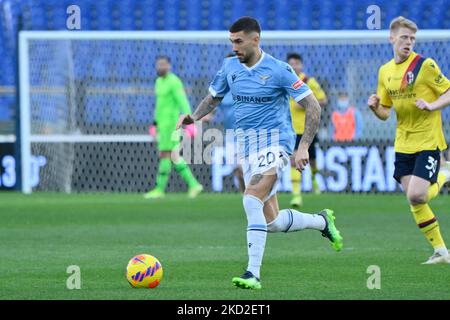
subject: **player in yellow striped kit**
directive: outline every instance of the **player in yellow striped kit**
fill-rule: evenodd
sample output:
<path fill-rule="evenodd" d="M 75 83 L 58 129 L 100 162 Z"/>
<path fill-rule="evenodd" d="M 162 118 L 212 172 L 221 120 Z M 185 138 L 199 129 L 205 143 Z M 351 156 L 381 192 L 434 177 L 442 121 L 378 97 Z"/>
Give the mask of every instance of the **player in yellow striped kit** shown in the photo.
<path fill-rule="evenodd" d="M 416 38 L 417 27 L 414 22 L 403 17 L 397 17 L 390 24 L 390 41 L 393 46 L 394 58 L 379 68 L 377 94 L 371 95 L 368 100 L 369 107 L 380 120 L 388 120 L 393 106 L 397 116 L 397 127 L 394 147 L 396 152 L 394 178 L 401 184 L 409 202 L 411 211 L 419 228 L 434 249 L 434 254 L 423 264 L 450 263 L 450 256 L 441 234 L 439 225 L 435 216 L 428 203 L 438 195 L 442 186 L 450 180 L 450 162 L 444 162 L 440 171 L 440 153 L 447 148 L 442 128 L 441 109 L 450 104 L 450 81 L 443 75 L 435 61 L 430 58 L 425 58 L 413 51 Z"/>
<path fill-rule="evenodd" d="M 304 73 L 302 72 L 303 66 L 303 60 L 300 54 L 296 53 L 289 53 L 287 56 L 287 61 L 291 66 L 302 81 L 308 85 L 317 99 L 321 107 L 324 107 L 327 103 L 327 96 L 315 78 L 309 77 Z M 294 149 L 296 150 L 303 134 L 305 126 L 305 109 L 291 98 L 290 101 L 290 108 L 293 127 L 297 136 Z M 290 204 L 297 207 L 302 205 L 301 188 L 301 174 L 295 167 L 295 165 L 291 164 L 292 197 L 292 199 Z M 316 146 L 318 142 L 317 137 L 315 137 L 313 142 L 310 146 L 309 151 L 310 163 L 312 174 L 313 193 L 320 194 L 320 190 L 316 178 L 316 174 L 318 171 L 316 161 Z"/>

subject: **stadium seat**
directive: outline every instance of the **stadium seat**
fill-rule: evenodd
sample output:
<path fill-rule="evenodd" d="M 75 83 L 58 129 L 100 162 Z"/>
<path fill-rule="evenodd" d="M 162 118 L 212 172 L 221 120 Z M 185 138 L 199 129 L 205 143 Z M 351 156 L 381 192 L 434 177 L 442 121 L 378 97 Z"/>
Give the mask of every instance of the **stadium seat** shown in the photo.
<path fill-rule="evenodd" d="M 165 0 L 164 2 L 163 0 L 164 12 L 164 16 L 162 20 L 164 21 L 164 30 L 177 30 L 179 29 L 178 25 L 180 20 L 178 15 L 180 11 L 180 5 L 178 0 Z"/>
<path fill-rule="evenodd" d="M 289 0 L 280 0 L 275 7 L 275 25 L 274 27 L 279 30 L 288 30 L 290 29 L 289 25 L 289 21 L 290 13 L 289 11 L 291 6 Z"/>
<path fill-rule="evenodd" d="M 9 121 L 13 120 L 13 112 L 12 107 L 11 109 L 12 103 L 11 98 L 0 96 L 0 121 Z"/>
<path fill-rule="evenodd" d="M 355 29 L 355 1 L 350 0 L 348 1 L 342 1 L 342 0 L 337 2 L 336 9 L 337 10 L 336 17 L 337 22 L 335 23 L 336 29 L 342 29 L 346 30 L 351 29 Z"/>
<path fill-rule="evenodd" d="M 142 94 L 136 96 L 134 101 L 135 105 L 134 112 L 134 122 L 148 125 L 152 123 L 154 112 L 154 106 L 155 104 L 154 95 L 148 95 Z"/>
<path fill-rule="evenodd" d="M 312 4 L 311 6 L 312 1 L 308 0 L 300 0 L 299 3 L 298 8 L 297 17 L 295 17 L 296 23 L 296 29 L 303 30 L 307 30 L 312 28 L 312 15 L 311 17 L 312 9 Z"/>
<path fill-rule="evenodd" d="M 145 0 L 137 2 L 136 7 L 138 12 L 141 12 L 137 15 L 140 17 L 140 23 L 142 27 L 142 30 L 156 30 L 157 26 L 159 9 L 157 3 L 158 5 L 158 0 Z"/>
<path fill-rule="evenodd" d="M 329 0 L 322 2 L 318 9 L 319 15 L 319 27 L 317 28 L 324 30 L 330 30 L 335 29 L 335 15 L 336 7 L 334 3 Z"/>
<path fill-rule="evenodd" d="M 113 124 L 122 124 L 122 125 L 127 123 L 127 118 L 129 118 L 129 114 L 128 105 L 123 98 L 118 100 L 118 97 L 114 95 L 110 95 L 105 98 L 105 105 L 104 103 L 106 113 L 109 114 L 110 123 Z"/>
<path fill-rule="evenodd" d="M 194 0 L 187 0 L 186 2 L 185 0 L 186 28 L 188 30 L 201 30 L 202 28 L 201 22 L 202 20 L 202 10 L 200 1 Z"/>
<path fill-rule="evenodd" d="M 91 96 L 86 96 L 85 101 L 83 117 L 84 115 L 84 122 L 87 124 L 99 124 L 104 122 L 105 121 L 105 117 L 104 108 L 105 104 L 104 101 L 102 101 L 101 97 L 95 96 L 89 95 Z"/>
<path fill-rule="evenodd" d="M 450 29 L 450 5 L 446 8 L 446 12 L 444 20 L 443 28 L 446 29 Z"/>
<path fill-rule="evenodd" d="M 24 23 L 30 26 L 30 29 L 35 30 L 47 30 L 47 25 L 46 12 L 42 1 L 34 1 L 32 2 L 25 2 L 22 6 Z"/>
<path fill-rule="evenodd" d="M 244 3 L 240 0 L 230 0 L 231 2 L 231 23 L 246 14 L 244 11 L 245 9 L 245 3 Z"/>
<path fill-rule="evenodd" d="M 411 6 L 409 7 L 409 11 L 408 18 L 414 21 L 417 21 L 420 25 L 420 21 L 424 20 L 423 19 L 423 14 L 424 4 L 423 2 L 419 2 L 413 6 Z"/>
<path fill-rule="evenodd" d="M 268 2 L 263 0 L 254 0 L 252 6 L 252 11 L 251 15 L 257 19 L 258 19 L 263 30 L 267 28 L 267 18 L 268 12 L 267 8 Z"/>
<path fill-rule="evenodd" d="M 208 15 L 208 30 L 223 30 L 224 28 L 224 10 L 222 1 L 211 1 L 209 4 L 209 12 L 214 13 Z"/>

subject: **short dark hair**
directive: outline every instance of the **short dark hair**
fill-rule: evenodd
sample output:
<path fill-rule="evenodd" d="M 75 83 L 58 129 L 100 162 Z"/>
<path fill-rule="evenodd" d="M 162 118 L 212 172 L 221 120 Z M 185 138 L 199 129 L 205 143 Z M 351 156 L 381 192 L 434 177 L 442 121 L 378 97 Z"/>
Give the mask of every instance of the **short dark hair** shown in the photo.
<path fill-rule="evenodd" d="M 295 59 L 301 61 L 303 64 L 303 61 L 302 56 L 298 53 L 292 52 L 287 54 L 287 61 L 289 61 L 291 59 Z"/>
<path fill-rule="evenodd" d="M 259 35 L 261 32 L 261 28 L 259 22 L 255 19 L 251 17 L 247 16 L 245 16 L 240 18 L 232 24 L 229 30 L 232 33 L 236 33 L 242 31 L 246 32 L 244 33 L 257 32 Z"/>
<path fill-rule="evenodd" d="M 170 59 L 167 55 L 159 55 L 156 57 L 156 61 L 163 59 L 167 61 L 169 63 L 171 62 Z"/>

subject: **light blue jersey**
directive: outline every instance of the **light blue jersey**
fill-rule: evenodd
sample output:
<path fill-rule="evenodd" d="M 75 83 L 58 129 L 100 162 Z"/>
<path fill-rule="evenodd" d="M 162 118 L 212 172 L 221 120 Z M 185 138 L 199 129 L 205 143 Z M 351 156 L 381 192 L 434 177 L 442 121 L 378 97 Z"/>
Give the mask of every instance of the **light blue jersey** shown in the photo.
<path fill-rule="evenodd" d="M 231 92 L 228 92 L 224 97 L 218 107 L 222 109 L 223 115 L 223 125 L 225 130 L 230 129 L 234 129 L 235 127 L 235 122 L 234 109 L 233 105 L 234 103 L 233 98 Z"/>
<path fill-rule="evenodd" d="M 302 82 L 288 64 L 274 58 L 263 51 L 260 59 L 253 67 L 248 67 L 240 62 L 237 57 L 226 58 L 222 66 L 211 83 L 209 90 L 213 97 L 224 97 L 230 90 L 234 103 L 235 128 L 239 139 L 245 145 L 240 148 L 240 156 L 248 157 L 257 143 L 257 150 L 277 144 L 282 147 L 288 154 L 292 154 L 295 141 L 295 135 L 292 125 L 289 104 L 289 96 L 291 96 L 298 102 L 312 93 L 308 86 Z M 257 142 L 249 138 L 248 132 L 255 133 L 259 136 L 262 132 L 265 138 L 259 138 Z M 241 131 L 241 137 L 238 136 Z"/>

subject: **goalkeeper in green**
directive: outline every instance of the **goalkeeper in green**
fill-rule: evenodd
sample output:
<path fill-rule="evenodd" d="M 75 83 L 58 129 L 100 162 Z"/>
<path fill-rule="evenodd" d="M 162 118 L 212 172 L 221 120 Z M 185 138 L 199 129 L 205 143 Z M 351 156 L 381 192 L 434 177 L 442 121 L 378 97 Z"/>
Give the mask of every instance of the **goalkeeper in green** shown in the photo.
<path fill-rule="evenodd" d="M 195 198 L 204 188 L 194 177 L 186 162 L 179 154 L 180 138 L 178 131 L 176 131 L 176 124 L 181 113 L 186 114 L 191 114 L 190 105 L 185 93 L 183 83 L 175 74 L 171 72 L 170 59 L 166 56 L 159 56 L 156 61 L 156 68 L 158 76 L 155 83 L 155 94 L 156 100 L 155 117 L 156 133 L 159 155 L 159 165 L 155 188 L 144 195 L 145 199 L 153 199 L 165 197 L 165 188 L 169 179 L 172 167 L 172 161 L 176 172 L 180 174 L 188 186 L 188 194 L 190 198 Z"/>

